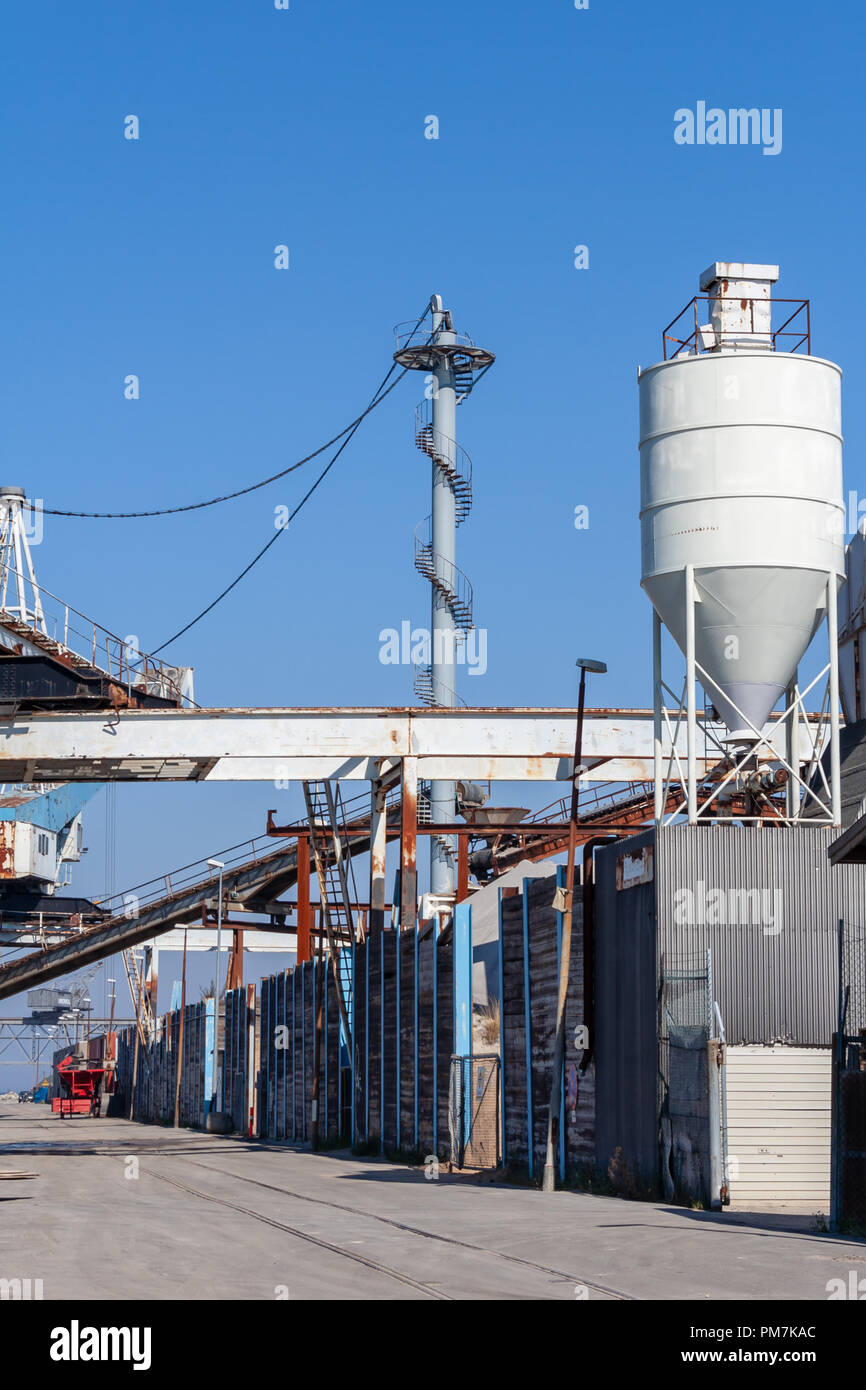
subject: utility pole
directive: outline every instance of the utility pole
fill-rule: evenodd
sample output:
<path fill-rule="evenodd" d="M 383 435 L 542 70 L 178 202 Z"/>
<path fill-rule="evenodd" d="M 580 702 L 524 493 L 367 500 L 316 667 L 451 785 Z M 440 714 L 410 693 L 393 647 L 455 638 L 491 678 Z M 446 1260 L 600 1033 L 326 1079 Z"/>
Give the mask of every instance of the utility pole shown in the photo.
<path fill-rule="evenodd" d="M 187 946 L 188 933 L 185 928 L 182 964 L 182 979 L 178 1031 L 178 1048 L 176 1072 L 176 1082 L 174 1112 L 174 1127 L 178 1128 L 180 1124 L 180 1113 L 183 1067 L 186 994 Z"/>
<path fill-rule="evenodd" d="M 564 1055 L 564 1037 L 565 1009 L 568 991 L 573 917 L 574 875 L 579 813 L 579 785 L 582 772 L 582 746 L 586 672 L 606 673 L 606 663 L 580 657 L 575 664 L 581 669 L 574 759 L 566 877 L 565 908 L 563 913 L 557 1006 L 545 1162 L 543 1173 L 542 1190 L 549 1193 L 555 1190 L 555 1167 L 554 1150 L 558 1129 Z"/>

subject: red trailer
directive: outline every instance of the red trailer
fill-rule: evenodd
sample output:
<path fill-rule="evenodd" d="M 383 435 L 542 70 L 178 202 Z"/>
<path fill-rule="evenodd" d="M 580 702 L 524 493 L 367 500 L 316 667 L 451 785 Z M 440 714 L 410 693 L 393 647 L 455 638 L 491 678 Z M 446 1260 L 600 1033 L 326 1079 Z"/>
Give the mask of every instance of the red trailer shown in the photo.
<path fill-rule="evenodd" d="M 72 1053 L 56 1064 L 62 1094 L 52 1099 L 52 1110 L 62 1118 L 79 1114 L 99 1117 L 102 1086 L 108 1070 L 103 1059 L 94 1060 Z"/>

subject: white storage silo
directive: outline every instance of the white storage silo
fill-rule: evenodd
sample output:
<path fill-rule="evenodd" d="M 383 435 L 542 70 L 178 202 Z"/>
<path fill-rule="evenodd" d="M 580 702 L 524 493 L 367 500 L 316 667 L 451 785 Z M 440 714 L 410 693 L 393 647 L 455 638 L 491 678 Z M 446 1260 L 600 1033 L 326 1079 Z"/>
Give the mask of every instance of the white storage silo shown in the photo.
<path fill-rule="evenodd" d="M 844 507 L 842 493 L 840 370 L 834 363 L 785 347 L 809 345 L 806 333 L 788 329 L 789 302 L 781 304 L 782 330 L 772 328 L 770 292 L 778 267 L 716 262 L 700 279 L 707 298 L 694 301 L 683 337 L 666 337 L 666 350 L 676 354 L 639 374 L 642 555 L 642 583 L 659 617 L 685 654 L 687 649 L 687 575 L 692 577 L 694 597 L 694 655 L 706 693 L 736 742 L 753 742 L 791 681 L 844 576 Z"/>

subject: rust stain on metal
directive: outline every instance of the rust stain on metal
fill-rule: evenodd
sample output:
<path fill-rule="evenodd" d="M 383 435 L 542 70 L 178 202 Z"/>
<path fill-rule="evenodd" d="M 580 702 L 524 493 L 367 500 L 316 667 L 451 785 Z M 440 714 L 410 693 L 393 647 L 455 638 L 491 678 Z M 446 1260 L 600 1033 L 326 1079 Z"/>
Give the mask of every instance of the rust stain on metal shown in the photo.
<path fill-rule="evenodd" d="M 653 881 L 654 872 L 653 845 L 646 845 L 638 852 L 631 854 L 626 853 L 618 856 L 616 866 L 616 890 L 620 891 Z"/>
<path fill-rule="evenodd" d="M 16 825 L 14 821 L 2 821 L 0 825 L 0 879 L 6 880 L 14 878 L 14 846 Z"/>

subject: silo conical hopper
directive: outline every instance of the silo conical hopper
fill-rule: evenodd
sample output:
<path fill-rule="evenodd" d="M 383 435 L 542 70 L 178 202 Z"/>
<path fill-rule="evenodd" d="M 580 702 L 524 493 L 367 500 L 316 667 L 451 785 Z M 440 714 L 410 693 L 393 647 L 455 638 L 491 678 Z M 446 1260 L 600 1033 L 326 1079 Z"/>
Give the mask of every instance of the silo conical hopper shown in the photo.
<path fill-rule="evenodd" d="M 842 499 L 840 368 L 804 352 L 785 351 L 786 334 L 773 334 L 769 290 L 778 275 L 777 267 L 716 262 L 700 279 L 708 300 L 698 300 L 692 348 L 639 373 L 640 417 L 642 583 L 658 614 L 685 654 L 686 646 L 686 571 L 693 566 L 695 601 L 695 659 L 711 679 L 701 682 L 732 736 L 748 743 L 762 727 L 790 683 L 825 613 L 829 578 L 839 585 L 844 575 L 844 507 Z"/>

